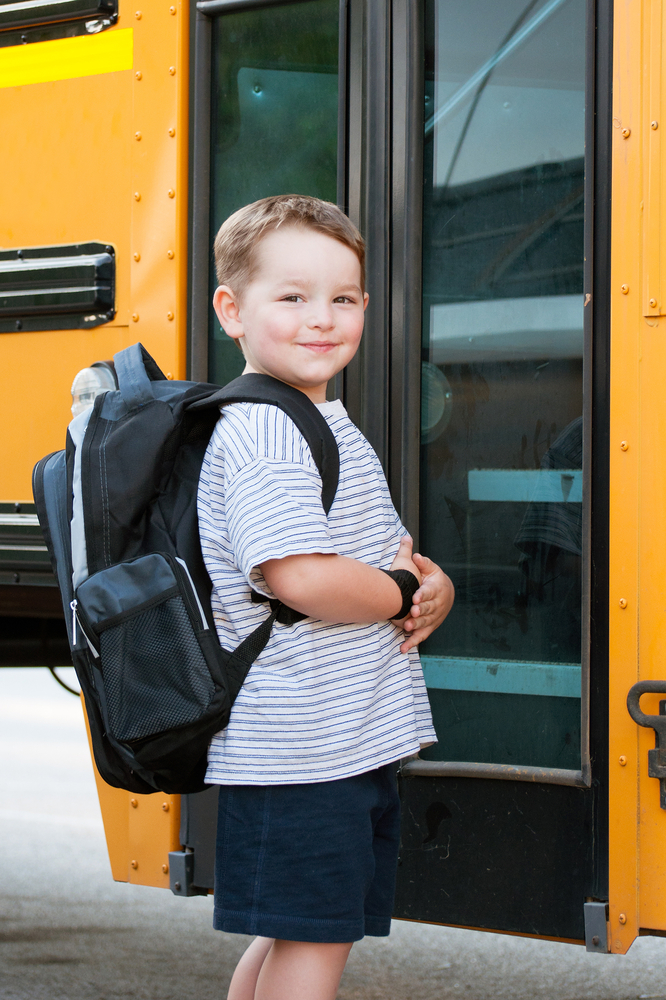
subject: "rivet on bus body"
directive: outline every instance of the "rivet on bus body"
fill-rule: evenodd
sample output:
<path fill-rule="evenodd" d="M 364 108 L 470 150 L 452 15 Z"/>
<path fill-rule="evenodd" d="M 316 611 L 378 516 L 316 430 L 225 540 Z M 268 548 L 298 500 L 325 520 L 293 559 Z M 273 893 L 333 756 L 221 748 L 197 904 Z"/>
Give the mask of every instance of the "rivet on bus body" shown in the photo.
<path fill-rule="evenodd" d="M 622 913 L 620 913 L 618 918 L 621 925 L 622 924 L 623 925 L 627 923 L 627 919 L 626 914 Z"/>
<path fill-rule="evenodd" d="M 163 864 L 161 867 L 164 874 L 168 874 L 169 868 L 168 864 Z"/>
<path fill-rule="evenodd" d="M 168 190 L 168 197 L 173 199 L 175 196 L 175 190 L 172 188 Z"/>
<path fill-rule="evenodd" d="M 138 141 L 140 141 L 142 137 L 142 133 L 140 131 L 136 131 L 138 132 L 135 132 L 135 139 Z"/>
<path fill-rule="evenodd" d="M 139 262 L 141 258 L 141 255 L 138 251 L 133 253 L 133 259 L 137 262 Z"/>
<path fill-rule="evenodd" d="M 177 8 L 174 6 L 170 6 L 169 11 L 171 15 L 176 15 L 177 11 Z"/>
<path fill-rule="evenodd" d="M 621 285 L 621 290 L 622 294 L 626 295 L 629 291 L 629 285 L 625 283 Z"/>
<path fill-rule="evenodd" d="M 138 869 L 138 862 L 135 860 L 131 860 L 130 864 L 133 870 L 134 869 Z"/>
<path fill-rule="evenodd" d="M 626 139 L 631 135 L 631 129 L 627 127 L 623 128 L 621 133 L 623 138 Z"/>
<path fill-rule="evenodd" d="M 136 80 L 141 80 L 142 78 L 142 73 L 141 71 L 137 71 L 136 70 L 135 75 Z"/>
<path fill-rule="evenodd" d="M 135 312 L 135 313 L 132 314 L 132 321 L 134 322 L 138 322 L 139 320 L 139 314 Z"/>
<path fill-rule="evenodd" d="M 657 130 L 658 128 L 658 121 L 654 120 L 651 123 L 651 129 L 653 130 Z"/>
<path fill-rule="evenodd" d="M 624 598 L 620 598 L 619 601 L 619 605 L 621 609 L 626 609 L 627 605 L 627 600 Z"/>
<path fill-rule="evenodd" d="M 169 73 L 172 77 L 173 76 L 176 74 L 176 67 L 174 66 L 170 66 L 169 69 Z"/>
<path fill-rule="evenodd" d="M 173 259 L 174 257 L 174 251 L 170 249 L 170 250 L 167 251 L 167 255 L 168 259 Z"/>
<path fill-rule="evenodd" d="M 173 380 L 174 378 L 173 373 L 169 372 L 167 372 L 166 375 L 167 380 Z M 167 804 L 167 808 L 168 810 L 168 806 Z"/>
<path fill-rule="evenodd" d="M 172 127 L 168 129 L 168 134 L 170 137 L 174 137 L 176 133 L 176 131 L 174 127 Z"/>
<path fill-rule="evenodd" d="M 624 755 L 620 755 L 619 759 L 619 763 L 622 767 L 626 766 L 627 762 L 627 757 Z"/>
<path fill-rule="evenodd" d="M 166 802 L 163 802 L 161 807 L 164 812 L 168 812 L 169 810 L 169 803 L 165 801 Z"/>
<path fill-rule="evenodd" d="M 167 312 L 167 318 L 170 322 L 171 321 L 174 319 L 174 314 L 171 310 Z"/>
<path fill-rule="evenodd" d="M 629 446 L 627 441 L 621 441 L 620 446 L 621 450 L 626 451 L 628 450 Z"/>
<path fill-rule="evenodd" d="M 130 801 L 132 808 L 137 808 L 138 806 L 138 801 L 136 798 L 132 798 Z"/>
<path fill-rule="evenodd" d="M 137 202 L 141 200 L 141 195 L 138 191 L 134 193 L 134 198 Z"/>
<path fill-rule="evenodd" d="M 135 13 L 135 17 L 137 20 L 141 20 L 142 16 L 142 12 L 139 10 L 138 9 Z"/>
<path fill-rule="evenodd" d="M 657 305 L 657 301 L 654 297 L 649 299 L 649 304 L 650 308 L 655 309 Z"/>

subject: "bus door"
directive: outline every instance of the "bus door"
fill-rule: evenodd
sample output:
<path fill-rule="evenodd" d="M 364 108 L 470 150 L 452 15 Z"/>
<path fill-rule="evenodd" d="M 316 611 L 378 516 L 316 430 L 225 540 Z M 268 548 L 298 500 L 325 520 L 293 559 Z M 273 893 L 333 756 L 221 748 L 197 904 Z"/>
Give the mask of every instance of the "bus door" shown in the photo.
<path fill-rule="evenodd" d="M 456 585 L 456 604 L 444 625 L 420 648 L 438 741 L 402 767 L 403 833 L 396 913 L 401 917 L 576 941 L 589 940 L 596 951 L 607 947 L 606 613 L 607 473 L 604 439 L 607 424 L 608 264 L 608 185 L 606 157 L 610 26 L 583 0 L 427 0 L 420 13 L 422 194 L 420 228 L 422 239 L 420 328 L 402 350 L 421 350 L 420 465 L 412 461 L 411 480 L 418 485 L 418 510 L 409 508 L 421 550 L 445 568 Z"/>
<path fill-rule="evenodd" d="M 594 6 L 582 0 L 397 0 L 385 3 L 328 0 L 234 5 L 217 0 L 197 4 L 194 71 L 191 375 L 224 384 L 240 372 L 243 360 L 209 308 L 214 277 L 209 249 L 216 229 L 237 207 L 262 196 L 296 191 L 340 202 L 368 241 L 370 301 L 362 350 L 335 388 L 380 455 L 401 515 L 422 549 L 451 574 L 458 594 L 450 617 L 421 650 L 438 742 L 402 766 L 403 830 L 396 911 L 398 917 L 580 941 L 594 928 L 600 951 L 607 946 L 606 599 L 607 471 L 603 429 L 607 424 L 608 181 L 604 159 L 593 157 L 609 120 L 610 25 L 590 18 Z M 197 838 L 196 796 L 183 799 L 185 847 Z M 201 846 L 194 885 L 210 884 Z"/>

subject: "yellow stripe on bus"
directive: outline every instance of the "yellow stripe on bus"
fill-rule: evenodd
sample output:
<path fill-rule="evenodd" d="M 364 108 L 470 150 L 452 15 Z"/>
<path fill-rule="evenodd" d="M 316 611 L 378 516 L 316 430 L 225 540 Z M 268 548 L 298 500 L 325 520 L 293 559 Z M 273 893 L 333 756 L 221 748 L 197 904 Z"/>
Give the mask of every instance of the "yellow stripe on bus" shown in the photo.
<path fill-rule="evenodd" d="M 133 28 L 106 31 L 96 35 L 74 37 L 0 48 L 0 88 L 17 87 L 31 84 L 56 81 L 131 69 L 133 64 Z"/>

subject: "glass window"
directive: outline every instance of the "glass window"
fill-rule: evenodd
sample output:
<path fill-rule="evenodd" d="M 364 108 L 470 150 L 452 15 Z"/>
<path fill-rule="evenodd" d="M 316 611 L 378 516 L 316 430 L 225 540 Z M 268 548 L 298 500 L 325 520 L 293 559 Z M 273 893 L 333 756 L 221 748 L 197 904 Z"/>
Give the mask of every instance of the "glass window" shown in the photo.
<path fill-rule="evenodd" d="M 456 604 L 447 621 L 421 650 L 439 741 L 424 757 L 576 769 L 580 768 L 583 316 L 583 240 L 585 0 L 428 0 L 426 33 L 421 548 L 447 569 L 456 585 Z"/>
<path fill-rule="evenodd" d="M 213 75 L 211 210 L 212 234 L 237 208 L 265 196 L 287 193 L 309 194 L 336 202 L 337 174 L 338 86 L 338 0 L 313 0 L 309 2 L 253 9 L 216 17 L 213 29 Z M 242 356 L 233 342 L 223 333 L 211 308 L 209 339 L 209 379 L 223 385 L 242 371 Z M 211 287 L 215 287 L 214 274 L 211 270 Z"/>

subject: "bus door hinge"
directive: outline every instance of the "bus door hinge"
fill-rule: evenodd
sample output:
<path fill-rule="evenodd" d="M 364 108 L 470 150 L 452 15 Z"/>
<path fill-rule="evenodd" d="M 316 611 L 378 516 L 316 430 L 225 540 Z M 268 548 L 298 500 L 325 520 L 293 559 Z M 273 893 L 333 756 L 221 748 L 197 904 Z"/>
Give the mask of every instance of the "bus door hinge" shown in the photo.
<path fill-rule="evenodd" d="M 606 954 L 610 952 L 608 929 L 608 903 L 601 901 L 586 901 L 584 905 L 584 919 L 586 951 L 591 952 L 602 953 Z"/>

